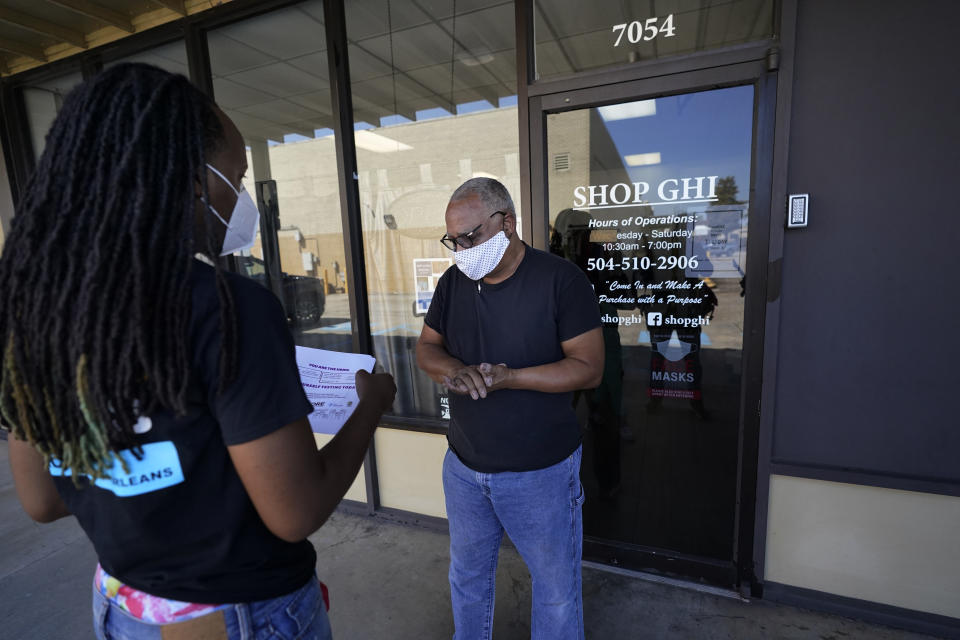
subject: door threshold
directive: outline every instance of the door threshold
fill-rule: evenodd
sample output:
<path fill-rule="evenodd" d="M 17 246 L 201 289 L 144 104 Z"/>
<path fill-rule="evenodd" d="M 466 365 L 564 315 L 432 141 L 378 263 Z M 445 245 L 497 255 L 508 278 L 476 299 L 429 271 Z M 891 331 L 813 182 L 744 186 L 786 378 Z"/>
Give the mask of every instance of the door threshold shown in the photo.
<path fill-rule="evenodd" d="M 628 569 L 594 561 L 584 560 L 582 566 L 588 568 L 642 580 L 649 582 L 668 585 L 688 590 L 744 602 L 750 602 L 750 598 L 745 598 L 736 591 L 689 580 L 668 577 L 647 572 Z"/>

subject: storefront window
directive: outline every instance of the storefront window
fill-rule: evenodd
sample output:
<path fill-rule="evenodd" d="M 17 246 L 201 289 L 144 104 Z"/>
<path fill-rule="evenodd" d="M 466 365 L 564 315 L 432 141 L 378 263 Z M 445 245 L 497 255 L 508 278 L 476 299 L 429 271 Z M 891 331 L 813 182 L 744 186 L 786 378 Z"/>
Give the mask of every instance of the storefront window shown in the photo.
<path fill-rule="evenodd" d="M 336 154 L 333 133 L 322 2 L 313 0 L 236 23 L 208 33 L 215 100 L 238 127 L 248 146 L 248 170 L 244 185 L 256 201 L 261 213 L 261 228 L 254 248 L 237 257 L 242 272 L 270 287 L 283 302 L 298 345 L 337 350 L 351 350 L 351 320 L 346 291 L 348 281 L 341 221 Z"/>
<path fill-rule="evenodd" d="M 372 332 L 377 359 L 396 377 L 398 389 L 394 412 L 405 417 L 448 418 L 444 391 L 416 367 L 414 349 L 437 280 L 452 263 L 452 254 L 438 240 L 445 233 L 444 210 L 454 189 L 472 176 L 490 176 L 504 183 L 519 203 L 519 175 L 513 2 L 486 0 L 465 4 L 447 0 L 425 4 L 386 0 L 360 0 L 346 4 L 360 194 Z"/>
<path fill-rule="evenodd" d="M 774 0 L 728 0 L 720 2 L 691 2 L 684 0 L 662 0 L 658 2 L 600 0 L 596 2 L 571 2 L 567 0 L 534 0 L 535 62 L 537 79 L 545 79 L 592 69 L 625 64 L 711 49 L 763 39 L 773 35 Z"/>
<path fill-rule="evenodd" d="M 23 86 L 23 94 L 30 137 L 35 158 L 39 158 L 45 146 L 46 136 L 63 103 L 65 97 L 73 87 L 79 84 L 82 80 L 81 72 L 75 72 L 52 79 Z"/>

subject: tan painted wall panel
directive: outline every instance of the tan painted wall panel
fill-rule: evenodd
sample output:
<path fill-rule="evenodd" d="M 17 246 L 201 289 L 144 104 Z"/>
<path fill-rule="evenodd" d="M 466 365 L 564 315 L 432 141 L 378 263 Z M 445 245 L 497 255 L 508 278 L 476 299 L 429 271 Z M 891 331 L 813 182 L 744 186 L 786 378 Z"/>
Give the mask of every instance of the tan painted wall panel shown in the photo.
<path fill-rule="evenodd" d="M 771 479 L 768 520 L 765 579 L 779 583 L 941 615 L 960 617 L 960 498 L 775 475 Z"/>
<path fill-rule="evenodd" d="M 361 467 L 351 486 L 344 497 L 347 499 L 359 502 L 366 503 L 367 499 L 364 476 L 364 469 L 362 464 Z M 332 435 L 313 433 L 319 449 L 321 448 L 332 439 Z"/>
<path fill-rule="evenodd" d="M 443 458 L 447 449 L 446 437 L 442 435 L 381 428 L 376 431 L 375 440 L 381 503 L 384 506 L 437 517 L 446 518 L 444 498 L 441 475 Z"/>

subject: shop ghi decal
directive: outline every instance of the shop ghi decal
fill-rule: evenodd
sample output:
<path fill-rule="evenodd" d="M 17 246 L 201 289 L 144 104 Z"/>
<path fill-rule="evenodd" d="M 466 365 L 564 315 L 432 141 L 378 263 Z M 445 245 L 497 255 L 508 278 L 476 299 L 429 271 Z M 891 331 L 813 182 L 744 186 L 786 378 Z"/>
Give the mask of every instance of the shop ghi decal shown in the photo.
<path fill-rule="evenodd" d="M 654 188 L 648 183 L 643 181 L 624 183 L 578 186 L 574 188 L 574 196 L 573 207 L 580 209 L 599 209 L 638 206 L 653 206 L 684 203 L 704 203 L 717 201 L 716 189 L 718 176 L 699 176 L 701 177 L 671 178 L 663 180 Z M 646 201 L 643 197 L 649 195 L 658 197 L 659 201 Z"/>

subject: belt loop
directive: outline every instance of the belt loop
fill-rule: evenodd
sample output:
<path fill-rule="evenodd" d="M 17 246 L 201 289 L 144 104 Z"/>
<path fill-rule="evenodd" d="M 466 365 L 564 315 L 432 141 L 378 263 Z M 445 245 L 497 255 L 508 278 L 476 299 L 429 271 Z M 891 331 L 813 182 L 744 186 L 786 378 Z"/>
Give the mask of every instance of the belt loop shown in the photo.
<path fill-rule="evenodd" d="M 254 631 L 250 613 L 250 606 L 242 603 L 233 605 L 236 613 L 240 635 L 239 640 L 255 640 Z"/>

